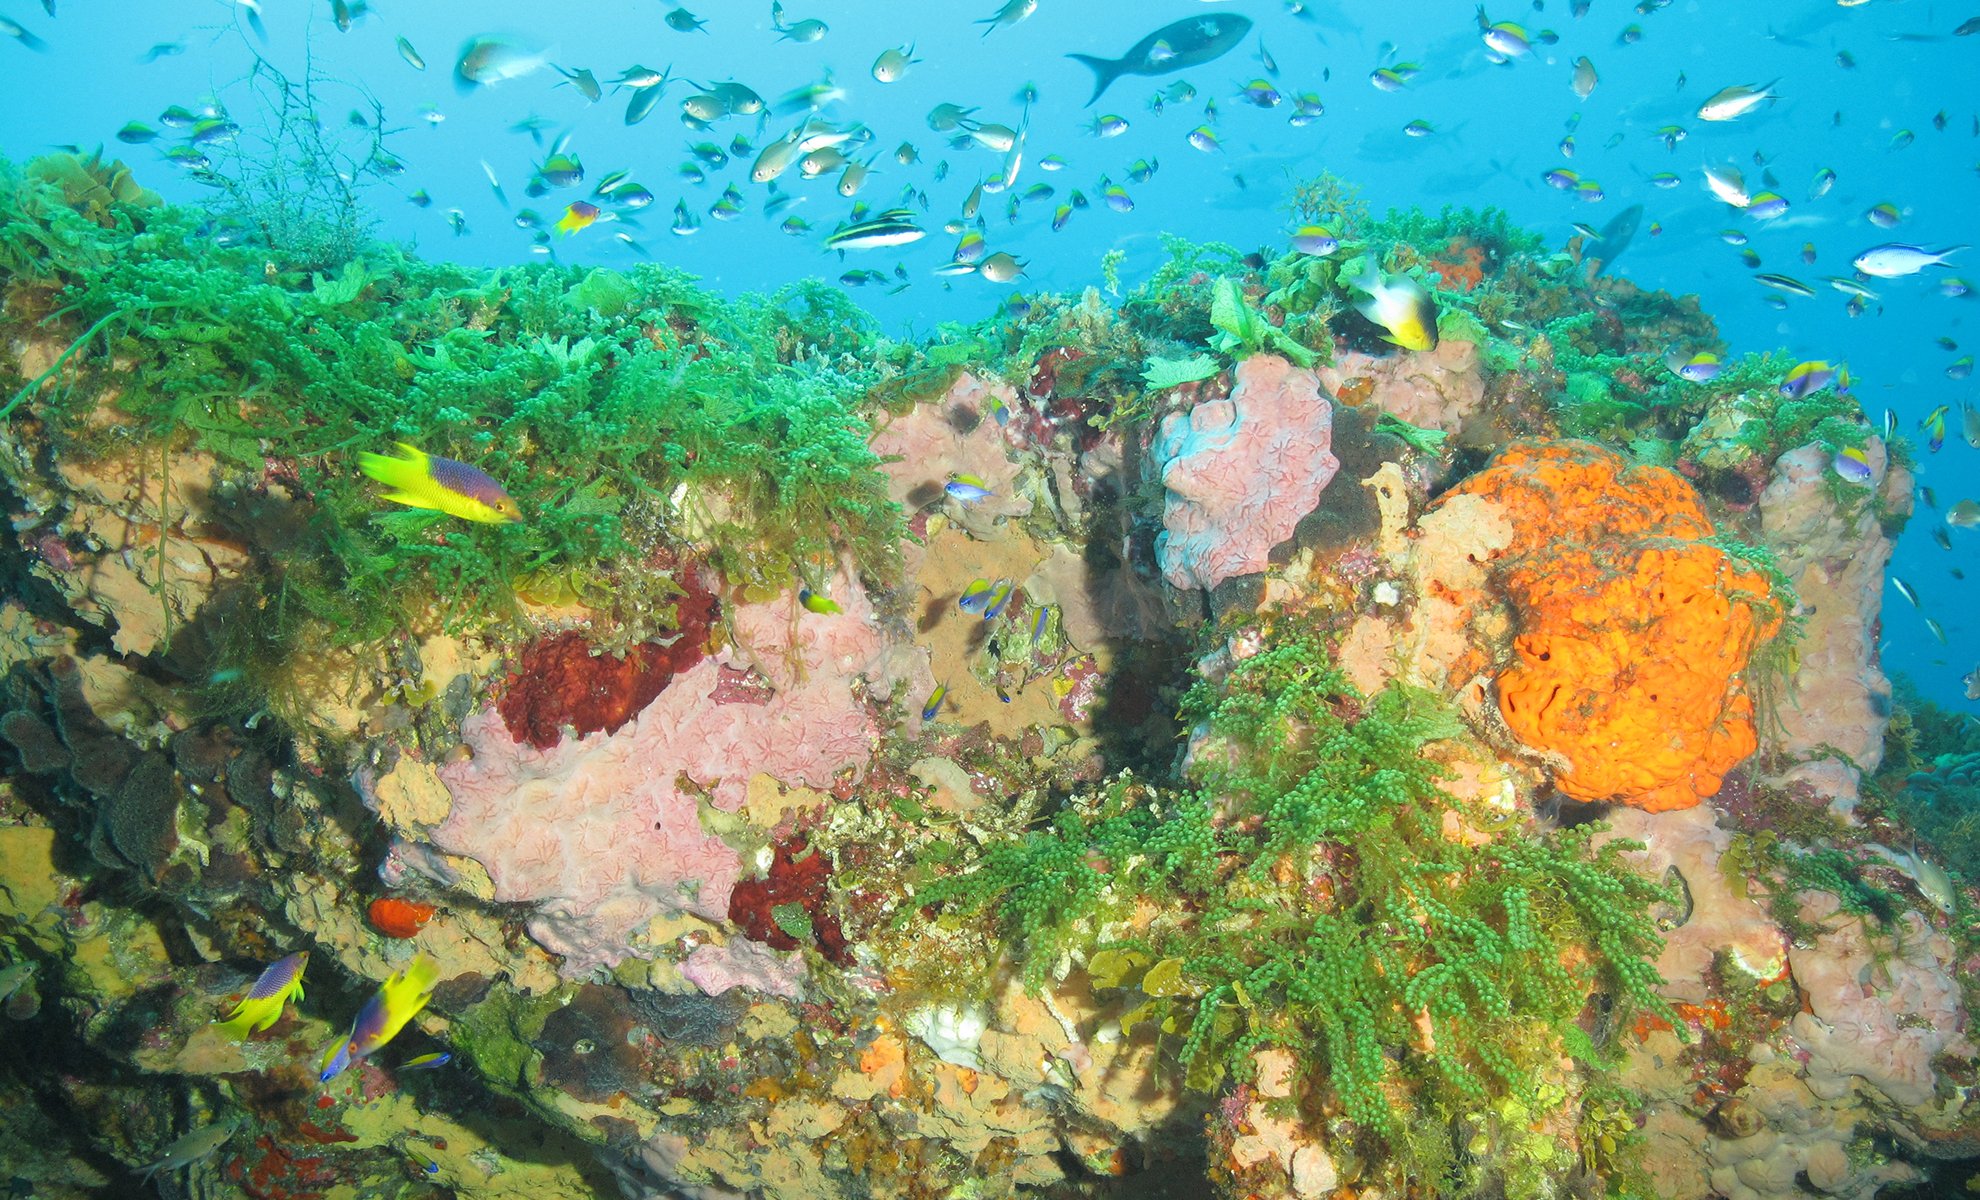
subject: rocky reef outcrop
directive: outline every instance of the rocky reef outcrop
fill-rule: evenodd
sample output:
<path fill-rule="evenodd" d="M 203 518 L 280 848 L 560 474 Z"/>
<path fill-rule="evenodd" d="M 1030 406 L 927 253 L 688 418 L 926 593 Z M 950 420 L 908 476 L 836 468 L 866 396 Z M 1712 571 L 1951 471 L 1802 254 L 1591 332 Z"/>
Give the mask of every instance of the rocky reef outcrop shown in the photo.
<path fill-rule="evenodd" d="M 1951 830 L 1980 750 L 1922 701 L 1891 704 L 1874 645 L 1882 571 L 1909 501 L 1905 459 L 1835 390 L 1784 397 L 1781 361 L 1757 355 L 1698 385 L 1661 365 L 1668 340 L 1718 344 L 1693 303 L 1583 274 L 1492 214 L 1353 216 L 1333 257 L 1186 249 L 1126 300 L 1056 296 L 920 343 L 891 340 L 825 285 L 725 302 L 672 272 L 444 268 L 381 246 L 331 272 L 212 242 L 191 212 L 112 196 L 80 211 L 45 179 L 6 174 L 0 274 L 7 404 L 0 405 L 0 574 L 0 1012 L 22 1049 L 0 1065 L 0 1154 L 35 1193 L 313 1197 L 1406 1196 L 1796 1197 L 1940 1182 L 1976 1151 L 1973 879 L 1905 829 Z M 525 520 L 478 526 L 380 498 L 353 456 L 398 440 L 477 465 L 511 492 Z M 1346 313 L 1347 262 L 1369 256 L 1432 287 L 1444 311 L 1436 352 L 1395 351 Z M 394 1038 L 339 1071 L 339 1043 L 383 982 L 417 962 L 438 981 Z M 303 951 L 302 991 L 263 1032 L 219 1027 L 267 965 Z M 1864 451 L 1868 485 L 1829 469 L 1842 448 Z"/>

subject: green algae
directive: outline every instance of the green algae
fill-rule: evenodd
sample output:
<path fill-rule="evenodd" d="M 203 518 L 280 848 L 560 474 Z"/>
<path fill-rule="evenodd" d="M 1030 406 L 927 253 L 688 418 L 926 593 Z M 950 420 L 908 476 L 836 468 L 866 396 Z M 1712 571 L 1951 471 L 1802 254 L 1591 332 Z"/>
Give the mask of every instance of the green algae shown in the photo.
<path fill-rule="evenodd" d="M 435 621 L 448 632 L 522 628 L 527 600 L 575 598 L 604 604 L 606 643 L 629 644 L 674 628 L 670 572 L 641 566 L 656 554 L 705 555 L 742 587 L 773 592 L 836 570 L 841 550 L 874 581 L 896 578 L 902 521 L 867 446 L 866 393 L 898 372 L 869 318 L 821 283 L 727 304 L 665 266 L 586 272 L 544 263 L 488 271 L 422 262 L 384 246 L 328 270 L 281 270 L 251 250 L 218 248 L 189 209 L 112 209 L 108 226 L 75 214 L 55 185 L 9 171 L 0 183 L 0 258 L 12 271 L 13 313 L 46 313 L 14 331 L 69 344 L 65 356 L 7 407 L 32 409 L 60 454 L 79 463 L 134 455 L 155 462 L 202 450 L 216 459 L 206 517 L 254 548 L 256 594 L 234 606 L 242 622 L 212 667 L 274 679 L 293 650 L 347 647 Z M 503 484 L 527 514 L 523 524 L 481 527 L 384 502 L 354 468 L 355 453 L 399 441 L 479 466 Z M 107 401 L 123 423 L 97 419 Z"/>
<path fill-rule="evenodd" d="M 532 1044 L 542 1032 L 546 1020 L 563 1006 L 565 998 L 553 994 L 532 998 L 507 987 L 492 990 L 486 998 L 452 1018 L 448 1032 L 452 1044 L 475 1064 L 477 1070 L 491 1085 L 518 1096 L 525 1094 L 529 1086 L 528 1069 L 537 1054 Z"/>
<path fill-rule="evenodd" d="M 1224 686 L 1198 685 L 1183 714 L 1210 738 L 1197 749 L 1196 790 L 1163 789 L 1126 777 L 1057 811 L 1044 826 L 994 839 L 968 873 L 932 881 L 919 897 L 956 914 L 983 913 L 993 920 L 1033 987 L 1082 957 L 1097 990 L 1125 992 L 1124 1031 L 1159 1027 L 1187 1084 L 1203 1090 L 1250 1077 L 1255 1052 L 1277 1046 L 1316 1066 L 1355 1125 L 1405 1155 L 1420 1114 L 1473 1114 L 1511 1100 L 1544 1106 L 1544 1075 L 1570 1044 L 1600 1065 L 1607 1058 L 1572 1026 L 1594 990 L 1606 990 L 1622 1005 L 1661 1009 L 1651 957 L 1661 945 L 1647 912 L 1661 892 L 1622 863 L 1620 843 L 1593 848 L 1593 828 L 1515 833 L 1474 847 L 1447 838 L 1443 822 L 1454 806 L 1423 746 L 1459 732 L 1455 716 L 1429 695 L 1397 686 L 1364 698 L 1338 672 L 1317 635 L 1295 632 L 1234 668 Z"/>

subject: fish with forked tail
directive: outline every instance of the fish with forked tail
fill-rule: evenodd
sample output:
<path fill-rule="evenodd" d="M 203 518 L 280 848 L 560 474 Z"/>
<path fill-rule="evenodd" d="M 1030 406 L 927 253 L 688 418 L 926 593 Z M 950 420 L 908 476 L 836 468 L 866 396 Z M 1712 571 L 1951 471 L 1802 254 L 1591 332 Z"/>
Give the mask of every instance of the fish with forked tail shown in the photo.
<path fill-rule="evenodd" d="M 1095 89 L 1087 104 L 1092 105 L 1116 79 L 1124 75 L 1158 76 L 1209 63 L 1235 47 L 1253 27 L 1250 19 L 1236 14 L 1215 14 L 1175 21 L 1144 37 L 1117 60 L 1076 53 L 1067 55 L 1093 70 L 1096 76 Z"/>

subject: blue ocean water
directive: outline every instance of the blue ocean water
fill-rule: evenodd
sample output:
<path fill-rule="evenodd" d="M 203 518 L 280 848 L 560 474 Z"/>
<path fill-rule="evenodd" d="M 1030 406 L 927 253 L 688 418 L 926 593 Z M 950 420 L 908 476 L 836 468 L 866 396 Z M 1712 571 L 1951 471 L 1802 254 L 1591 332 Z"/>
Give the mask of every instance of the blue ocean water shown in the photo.
<path fill-rule="evenodd" d="M 1938 701 L 1965 706 L 1961 680 L 1980 652 L 1980 621 L 1966 600 L 1980 575 L 1979 530 L 1950 530 L 1950 552 L 1930 537 L 1947 506 L 1980 492 L 1979 451 L 1960 438 L 1958 416 L 1975 387 L 1947 370 L 1973 352 L 1975 298 L 1943 295 L 1942 278 L 1980 279 L 1980 252 L 1909 278 L 1876 281 L 1859 317 L 1830 284 L 1864 248 L 1893 240 L 1933 247 L 1980 242 L 1980 37 L 1955 34 L 1973 11 L 1916 0 L 1679 3 L 1543 0 L 1482 10 L 1451 2 L 1041 0 L 1022 21 L 986 25 L 996 6 L 946 3 L 703 3 L 678 31 L 664 3 L 417 3 L 51 0 L 4 14 L 42 44 L 0 39 L 10 103 L 0 107 L 0 152 L 17 162 L 58 145 L 105 146 L 169 199 L 199 201 L 205 189 L 162 155 L 186 134 L 159 124 L 163 109 L 217 103 L 250 143 L 264 121 L 249 73 L 258 54 L 293 79 L 314 78 L 321 121 L 365 146 L 381 113 L 400 174 L 359 173 L 379 234 L 432 256 L 493 265 L 548 251 L 564 261 L 623 265 L 650 254 L 731 293 L 868 268 L 884 276 L 854 294 L 890 327 L 910 332 L 985 315 L 1017 293 L 1101 284 L 1103 256 L 1118 250 L 1123 290 L 1164 261 L 1162 234 L 1276 249 L 1287 237 L 1287 186 L 1325 169 L 1359 186 L 1372 206 L 1497 206 L 1561 242 L 1640 203 L 1645 225 L 1611 269 L 1643 285 L 1699 295 L 1736 354 L 1780 347 L 1800 358 L 1846 361 L 1873 422 L 1889 407 L 1907 433 L 1939 405 L 1951 406 L 1951 436 L 1920 464 L 1939 505 L 1914 517 L 1891 569 L 1919 594 L 1919 610 L 1887 592 L 1884 661 Z M 626 124 L 628 95 L 610 82 L 637 63 L 698 84 L 737 80 L 768 101 L 820 82 L 842 91 L 819 115 L 873 131 L 857 159 L 877 156 L 858 199 L 876 210 L 926 202 L 931 235 L 912 245 L 834 254 L 822 238 L 852 207 L 834 188 L 839 172 L 777 181 L 790 199 L 773 213 L 747 172 L 755 150 L 800 123 L 803 114 L 730 115 L 699 131 L 681 121 L 688 85 L 674 82 L 648 118 Z M 1014 187 L 981 198 L 985 249 L 1016 255 L 1025 273 L 1011 282 L 934 275 L 957 241 L 938 230 L 1007 156 L 933 131 L 927 114 L 946 102 L 1025 133 L 1024 162 Z M 1116 58 L 1157 27 L 1211 13 L 1244 15 L 1253 29 L 1222 58 L 1157 77 L 1124 77 L 1089 106 L 1093 75 L 1067 53 Z M 656 198 L 639 211 L 600 202 L 609 218 L 566 238 L 518 227 L 515 212 L 529 206 L 549 225 L 607 174 L 621 169 Z M 543 56 L 541 69 L 488 86 L 458 89 L 454 71 L 465 44 L 487 34 Z M 1789 202 L 1787 213 L 1766 221 L 1723 205 L 1703 188 L 1703 168 L 1730 165 Z M 1770 85 L 1776 97 L 1734 121 L 1699 120 L 1700 104 L 1727 85 Z M 583 185 L 526 198 L 529 177 L 559 143 L 586 166 Z M 1519 23 L 1532 51 L 1493 63 L 1480 21 Z M 1787 274 L 1815 289 L 1773 308 L 1755 270 Z M 1541 176 L 1562 166 L 1601 183 L 1599 202 L 1548 186 Z M 915 61 L 891 84 L 872 73 L 883 50 L 910 47 Z M 719 169 L 694 158 L 696 142 L 730 148 L 738 135 L 752 146 Z M 1370 72 L 1405 62 L 1421 69 L 1396 92 L 1371 87 Z M 1053 232 L 1052 215 L 1076 187 L 1093 202 Z M 1325 115 L 1301 126 L 1288 121 L 1302 92 L 1318 97 Z M 161 131 L 155 142 L 119 145 L 115 134 L 133 120 Z M 596 103 L 557 69 L 590 72 L 605 88 Z M 730 184 L 743 198 L 734 220 L 710 212 Z M 1584 55 L 1599 79 L 1584 99 L 1571 84 Z M 1127 189 L 1131 212 L 1102 204 L 1103 180 Z M 1254 79 L 1283 95 L 1274 108 L 1244 98 Z M 1124 117 L 1126 129 L 1104 139 L 1087 128 L 1099 116 Z M 814 42 L 780 32 L 809 19 L 828 27 Z M 670 233 L 677 201 L 700 227 L 689 236 Z M 1724 231 L 1740 231 L 1761 265 L 1746 266 Z M 1865 219 L 1881 203 L 1900 213 L 1893 229 Z M 1187 136 L 1204 125 L 1218 144 L 1205 152 Z M 1130 164 L 1146 159 L 1156 171 L 1133 183 Z M 779 227 L 795 215 L 813 228 L 796 236 Z M 1054 196 L 1010 203 L 1041 182 Z M 1834 187 L 1810 197 L 1824 169 Z"/>

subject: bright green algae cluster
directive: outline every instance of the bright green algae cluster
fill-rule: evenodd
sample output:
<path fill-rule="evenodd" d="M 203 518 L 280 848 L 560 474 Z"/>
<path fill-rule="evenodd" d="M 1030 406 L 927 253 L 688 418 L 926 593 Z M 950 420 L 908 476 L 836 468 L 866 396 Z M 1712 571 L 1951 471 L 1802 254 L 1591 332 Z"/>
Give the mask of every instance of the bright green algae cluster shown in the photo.
<path fill-rule="evenodd" d="M 1565 1055 L 1598 1070 L 1619 1060 L 1608 1035 L 1638 1006 L 1667 1014 L 1649 958 L 1662 944 L 1648 911 L 1665 894 L 1623 862 L 1619 842 L 1590 849 L 1594 826 L 1472 842 L 1450 835 L 1460 807 L 1438 785 L 1447 772 L 1424 749 L 1464 729 L 1436 696 L 1397 684 L 1366 698 L 1332 665 L 1326 640 L 1315 631 L 1285 630 L 1270 648 L 1236 664 L 1222 684 L 1199 683 L 1183 708 L 1202 739 L 1193 745 L 1192 789 L 1166 789 L 1125 778 L 1037 829 L 991 845 L 970 872 L 931 882 L 916 898 L 954 911 L 994 913 L 1034 986 L 1081 961 L 1094 989 L 1146 997 L 1120 1019 L 1124 1032 L 1146 1022 L 1167 1034 L 1190 1087 L 1207 1092 L 1254 1077 L 1258 1050 L 1280 1048 L 1324 1078 L 1343 1114 L 1370 1135 L 1364 1154 L 1398 1156 L 1405 1173 L 1469 1192 L 1506 1163 L 1545 1172 L 1555 1141 L 1495 1115 L 1507 1099 L 1543 1113 L 1568 1101 L 1560 1066 Z M 1437 1130 L 1456 1121 L 1485 1138 L 1459 1166 Z M 1595 991 L 1613 1000 L 1595 1035 L 1578 1023 Z M 1514 1194 L 1541 1194 L 1537 1180 L 1508 1181 Z"/>
<path fill-rule="evenodd" d="M 1008 380 L 1039 405 L 1078 405 L 1090 429 L 1137 432 L 1175 406 L 1172 394 L 1258 352 L 1324 365 L 1343 347 L 1383 350 L 1340 283 L 1363 255 L 1436 289 L 1445 339 L 1477 344 L 1495 410 L 1525 433 L 1588 436 L 1654 461 L 1687 462 L 1726 526 L 1749 537 L 1754 468 L 1807 441 L 1860 446 L 1870 432 L 1846 396 L 1780 397 L 1780 359 L 1745 358 L 1704 386 L 1675 380 L 1655 346 L 1721 347 L 1696 305 L 1614 284 L 1615 310 L 1586 311 L 1576 265 L 1492 211 L 1373 216 L 1338 180 L 1300 189 L 1296 216 L 1333 223 L 1343 246 L 1331 259 L 1171 242 L 1169 264 L 1124 298 L 1033 296 L 1026 312 L 940 329 L 923 345 L 888 339 L 838 291 L 818 283 L 730 302 L 667 269 L 457 268 L 375 245 L 349 261 L 288 266 L 264 248 L 218 246 L 200 213 L 153 203 L 115 166 L 75 159 L 0 176 L 0 255 L 10 331 L 56 348 L 0 391 L 9 412 L 63 458 L 213 459 L 208 511 L 222 513 L 252 565 L 164 655 L 190 721 L 306 728 L 311 695 L 292 668 L 331 650 L 361 655 L 434 630 L 474 634 L 512 652 L 559 606 L 589 609 L 591 645 L 611 652 L 673 635 L 682 558 L 708 562 L 744 601 L 818 585 L 847 562 L 875 594 L 901 587 L 909 528 L 867 443 L 875 426 L 945 392 L 963 371 Z M 1486 812 L 1455 799 L 1449 749 L 1467 729 L 1443 698 L 1398 684 L 1363 695 L 1339 666 L 1342 613 L 1270 615 L 1252 655 L 1202 669 L 1247 615 L 1147 602 L 1162 618 L 1131 686 L 1184 736 L 1082 773 L 1048 763 L 1047 746 L 943 735 L 941 754 L 1000 787 L 1001 800 L 961 820 L 891 789 L 931 743 L 890 733 L 875 768 L 808 837 L 839 873 L 828 902 L 772 908 L 776 928 L 804 944 L 828 914 L 881 950 L 876 974 L 904 1005 L 968 1005 L 1014 974 L 1033 991 L 1084 986 L 1121 1037 L 1157 1043 L 1163 1083 L 1184 1085 L 1212 1131 L 1236 1129 L 1229 1106 L 1258 1094 L 1261 1055 L 1290 1055 L 1299 1083 L 1273 1107 L 1326 1129 L 1343 1167 L 1450 1195 L 1646 1194 L 1622 1063 L 1631 1016 L 1683 1025 L 1656 996 L 1657 915 L 1674 903 L 1590 823 L 1556 828 L 1515 804 Z M 475 1001 L 443 1003 L 455 1045 L 490 1084 L 563 1118 L 542 1096 L 562 1079 L 594 1080 L 603 1096 L 639 1075 L 614 1022 L 646 965 L 634 958 L 609 979 L 527 998 L 499 983 Z M 782 1101 L 827 1097 L 829 1069 L 870 1049 L 872 996 L 814 958 L 822 1012 L 783 1054 L 728 1055 L 720 1019 L 710 1047 L 671 1047 L 667 1077 L 692 1082 L 701 1120 L 738 1125 Z M 185 869 L 171 878 L 221 911 L 230 954 L 272 952 L 265 915 L 282 910 L 277 864 L 352 877 L 375 867 L 375 850 L 336 829 L 372 819 L 347 801 L 304 860 L 296 815 L 243 818 L 213 838 L 227 867 L 260 855 L 272 882 L 259 893 Z M 384 503 L 350 463 L 397 440 L 480 466 L 506 485 L 528 520 L 480 526 Z M 1827 859 L 1765 847 L 1743 857 L 1776 880 L 1827 889 L 1882 920 L 1910 902 Z M 849 1127 L 846 1172 L 884 1161 L 948 1180 L 995 1175 L 996 1157 L 887 1149 L 899 1132 L 868 1111 Z M 1080 537 L 1097 563 L 1161 505 L 1147 482 L 1051 527 L 1041 502 L 1025 536 Z M 1369 420 L 1355 437 L 1392 458 L 1447 453 L 1434 432 Z M 1458 469 L 1478 463 L 1505 428 L 1453 434 Z M 590 1049 L 545 1072 L 551 1022 Z M 345 777 L 369 747 L 326 748 L 318 777 Z M 429 711 L 411 740 L 448 746 Z M 507 936 L 525 937 L 514 912 L 486 905 Z M 1102 708 L 1100 744 L 1130 742 Z M 1360 420 L 1344 394 L 1339 446 Z M 880 894 L 889 916 L 857 921 Z"/>
<path fill-rule="evenodd" d="M 729 579 L 767 594 L 834 571 L 842 551 L 877 582 L 897 578 L 901 514 L 884 493 L 859 401 L 908 351 L 890 345 L 839 291 L 812 282 L 731 305 L 659 264 L 622 273 L 539 264 L 497 271 L 454 268 L 379 246 L 331 273 L 286 270 L 262 251 L 218 248 L 197 211 L 175 207 L 80 209 L 35 171 L 7 176 L 0 254 L 20 311 L 39 308 L 79 335 L 72 356 L 21 392 L 59 454 L 86 459 L 139 447 L 158 457 L 202 449 L 220 462 L 216 491 L 242 493 L 229 512 L 266 557 L 254 574 L 261 593 L 236 604 L 235 641 L 216 657 L 261 664 L 286 652 L 375 640 L 439 610 L 446 628 L 520 627 L 517 600 L 591 603 L 610 611 L 622 646 L 671 628 L 671 580 L 649 559 L 692 527 Z M 524 509 L 524 523 L 461 532 L 451 517 L 387 505 L 352 467 L 357 450 L 386 450 L 394 440 L 474 464 L 499 479 Z M 291 502 L 269 500 L 262 482 L 279 481 Z M 96 418 L 106 396 L 123 422 Z"/>

